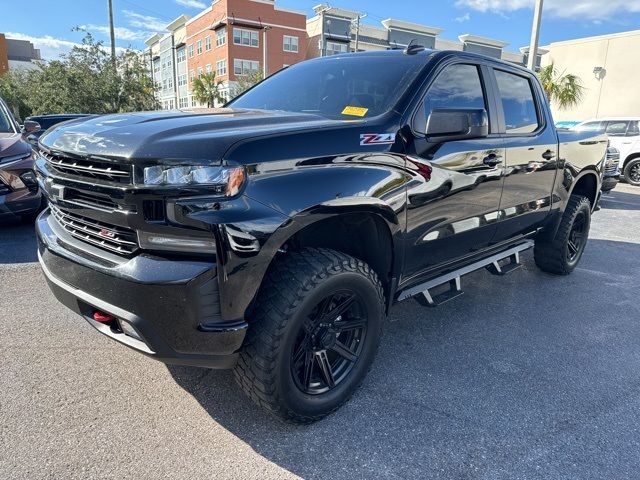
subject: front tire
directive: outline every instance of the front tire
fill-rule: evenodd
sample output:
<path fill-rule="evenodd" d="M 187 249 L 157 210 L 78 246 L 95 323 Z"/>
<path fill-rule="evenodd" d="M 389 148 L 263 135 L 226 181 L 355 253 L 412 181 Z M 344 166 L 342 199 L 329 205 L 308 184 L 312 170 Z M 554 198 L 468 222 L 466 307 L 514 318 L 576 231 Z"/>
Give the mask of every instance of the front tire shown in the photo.
<path fill-rule="evenodd" d="M 236 380 L 254 402 L 289 422 L 298 423 L 311 423 L 333 412 L 346 402 L 359 386 L 366 375 L 374 359 L 380 340 L 385 312 L 385 304 L 382 286 L 375 272 L 364 262 L 339 252 L 327 249 L 308 248 L 288 255 L 275 263 L 266 277 L 253 310 L 246 342 L 235 369 Z"/>
<path fill-rule="evenodd" d="M 640 186 L 640 158 L 636 158 L 629 161 L 626 165 L 624 169 L 624 176 L 627 182 L 632 185 L 636 186 Z"/>
<path fill-rule="evenodd" d="M 536 264 L 541 270 L 558 275 L 568 275 L 574 270 L 581 258 L 587 242 L 590 227 L 591 211 L 591 204 L 588 198 L 576 195 L 571 195 L 555 236 L 551 239 L 537 239 L 535 243 L 534 256 Z"/>

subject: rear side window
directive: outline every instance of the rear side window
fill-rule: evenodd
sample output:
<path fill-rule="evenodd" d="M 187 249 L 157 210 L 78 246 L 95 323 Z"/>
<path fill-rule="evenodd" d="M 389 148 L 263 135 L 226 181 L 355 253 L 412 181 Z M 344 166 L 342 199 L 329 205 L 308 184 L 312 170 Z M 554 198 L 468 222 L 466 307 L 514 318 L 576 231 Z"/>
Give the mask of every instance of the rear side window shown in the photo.
<path fill-rule="evenodd" d="M 627 132 L 627 136 L 636 136 L 640 135 L 639 121 L 633 121 L 629 123 L 629 127 Z"/>
<path fill-rule="evenodd" d="M 531 133 L 539 128 L 540 124 L 531 84 L 529 80 L 525 77 L 498 70 L 494 70 L 505 117 L 506 133 L 515 134 L 524 134 Z"/>
<path fill-rule="evenodd" d="M 626 134 L 629 122 L 623 121 L 610 121 L 607 125 L 605 132 L 610 135 L 617 136 L 623 136 Z"/>
<path fill-rule="evenodd" d="M 486 109 L 484 95 L 477 66 L 464 64 L 456 64 L 447 67 L 440 73 L 434 82 L 430 87 L 425 98 L 425 114 L 427 118 L 432 111 L 439 108 L 454 109 Z"/>

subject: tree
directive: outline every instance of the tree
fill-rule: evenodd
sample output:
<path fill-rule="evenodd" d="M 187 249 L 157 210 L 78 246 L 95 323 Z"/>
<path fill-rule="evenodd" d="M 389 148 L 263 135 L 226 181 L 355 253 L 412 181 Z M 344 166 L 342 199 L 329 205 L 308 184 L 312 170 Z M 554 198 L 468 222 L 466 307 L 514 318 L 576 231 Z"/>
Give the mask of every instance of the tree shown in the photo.
<path fill-rule="evenodd" d="M 224 103 L 226 99 L 225 95 L 221 92 L 223 81 L 217 80 L 215 72 L 209 72 L 201 75 L 193 81 L 193 95 L 199 103 L 206 103 L 208 107 L 213 107 L 216 102 Z"/>
<path fill-rule="evenodd" d="M 11 103 L 13 109 L 19 108 L 21 115 L 64 113 L 87 113 L 102 114 L 156 109 L 160 106 L 155 96 L 155 88 L 147 67 L 139 54 L 129 50 L 121 52 L 116 59 L 115 69 L 111 56 L 101 42 L 95 41 L 91 35 L 87 33 L 81 46 L 74 46 L 70 52 L 59 59 L 43 63 L 40 69 L 34 69 L 20 76 L 10 77 L 6 82 L 18 94 Z M 2 94 L 6 90 L 0 86 Z M 4 75 L 1 84 L 5 84 Z"/>
<path fill-rule="evenodd" d="M 4 99 L 16 119 L 21 120 L 30 114 L 31 110 L 25 102 L 27 78 L 29 71 L 11 70 L 0 77 L 0 98 Z"/>
<path fill-rule="evenodd" d="M 541 68 L 538 74 L 539 79 L 542 85 L 548 100 L 551 103 L 555 103 L 560 110 L 562 110 L 573 107 L 579 104 L 583 97 L 584 88 L 580 79 L 577 75 L 561 73 L 555 68 L 554 63 Z"/>
<path fill-rule="evenodd" d="M 232 91 L 232 98 L 236 97 L 263 80 L 263 75 L 262 71 L 257 71 L 241 76 L 237 76 L 236 84 Z"/>

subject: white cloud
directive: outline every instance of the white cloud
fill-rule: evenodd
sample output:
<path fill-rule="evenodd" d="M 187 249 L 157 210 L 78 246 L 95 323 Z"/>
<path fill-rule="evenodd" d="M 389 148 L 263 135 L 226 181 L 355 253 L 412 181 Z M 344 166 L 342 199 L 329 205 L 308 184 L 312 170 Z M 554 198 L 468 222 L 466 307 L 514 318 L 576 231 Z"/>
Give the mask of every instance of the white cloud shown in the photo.
<path fill-rule="evenodd" d="M 146 29 L 150 31 L 164 31 L 166 28 L 166 26 L 169 22 L 162 20 L 156 17 L 141 14 L 128 10 L 122 10 L 123 14 L 127 17 L 129 25 L 133 27 Z"/>
<path fill-rule="evenodd" d="M 457 16 L 454 20 L 459 23 L 462 23 L 470 20 L 470 14 L 471 13 L 467 12 L 463 15 L 458 17 Z"/>
<path fill-rule="evenodd" d="M 6 38 L 31 41 L 36 48 L 40 49 L 42 60 L 53 60 L 58 58 L 62 54 L 68 53 L 74 46 L 80 47 L 84 46 L 80 43 L 47 36 L 37 37 L 15 32 L 6 32 L 5 34 Z M 127 50 L 119 47 L 116 50 L 120 52 Z M 106 51 L 108 47 L 104 46 Z"/>
<path fill-rule="evenodd" d="M 206 4 L 203 2 L 199 0 L 175 0 L 175 2 L 179 5 L 186 7 L 197 9 L 202 9 L 206 8 Z"/>
<path fill-rule="evenodd" d="M 570 2 L 565 0 L 545 0 L 544 5 L 544 11 L 554 17 L 565 18 L 595 20 L 605 20 L 612 19 L 617 15 L 627 13 L 640 13 L 640 0 L 574 0 Z M 504 13 L 524 9 L 533 9 L 534 0 L 456 0 L 456 7 L 469 8 L 482 12 Z"/>
<path fill-rule="evenodd" d="M 153 32 L 142 30 L 134 30 L 124 27 L 114 27 L 114 33 L 117 40 L 127 40 L 132 41 L 144 40 L 152 35 Z M 104 25 L 86 24 L 88 25 L 82 25 L 78 27 L 90 33 L 98 32 L 108 36 L 110 32 L 108 26 Z"/>

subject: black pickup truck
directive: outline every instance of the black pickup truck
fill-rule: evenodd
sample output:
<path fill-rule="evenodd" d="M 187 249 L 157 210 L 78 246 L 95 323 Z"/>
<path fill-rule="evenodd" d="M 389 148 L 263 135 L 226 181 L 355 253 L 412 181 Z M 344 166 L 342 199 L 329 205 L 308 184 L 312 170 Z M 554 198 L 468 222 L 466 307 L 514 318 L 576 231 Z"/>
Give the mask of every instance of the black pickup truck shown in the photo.
<path fill-rule="evenodd" d="M 469 53 L 426 50 L 416 46 L 403 50 L 339 55 L 300 63 L 275 74 L 220 109 L 121 114 L 70 121 L 41 137 L 35 173 L 51 205 L 37 220 L 40 263 L 56 297 L 107 336 L 163 362 L 215 368 L 234 368 L 240 385 L 256 403 L 291 422 L 312 422 L 340 407 L 358 387 L 374 360 L 388 310 L 395 302 L 412 297 L 431 307 L 461 294 L 461 276 L 483 267 L 502 275 L 519 265 L 519 252 L 534 246 L 535 263 L 546 272 L 569 275 L 581 258 L 600 190 L 607 138 L 599 135 L 556 131 L 540 84 L 530 70 Z"/>

